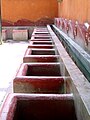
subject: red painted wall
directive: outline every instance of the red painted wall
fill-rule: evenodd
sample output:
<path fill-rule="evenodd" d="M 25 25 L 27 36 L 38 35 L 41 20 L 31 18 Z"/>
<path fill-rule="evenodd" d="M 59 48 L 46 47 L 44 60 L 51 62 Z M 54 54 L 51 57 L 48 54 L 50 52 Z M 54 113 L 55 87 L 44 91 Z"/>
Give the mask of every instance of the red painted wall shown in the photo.
<path fill-rule="evenodd" d="M 32 21 L 36 21 L 41 18 L 52 18 L 57 17 L 58 13 L 58 5 L 57 0 L 2 0 L 2 19 L 7 20 L 14 22 L 21 19 L 27 19 Z"/>

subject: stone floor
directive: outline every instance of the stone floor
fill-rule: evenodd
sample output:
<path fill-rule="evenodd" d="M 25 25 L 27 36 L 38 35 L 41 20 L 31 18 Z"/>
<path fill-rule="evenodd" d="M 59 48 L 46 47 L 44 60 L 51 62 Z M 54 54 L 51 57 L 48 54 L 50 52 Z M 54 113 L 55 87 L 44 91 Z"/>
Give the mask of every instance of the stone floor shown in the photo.
<path fill-rule="evenodd" d="M 20 65 L 23 61 L 23 57 L 26 49 L 28 45 L 28 42 L 14 42 L 8 41 L 10 42 L 4 43 L 1 45 L 0 46 L 0 107 L 2 102 L 3 101 L 6 94 L 10 92 L 13 92 L 12 87 L 9 86 L 12 86 L 12 82 L 14 77 L 15 77 L 17 71 Z"/>

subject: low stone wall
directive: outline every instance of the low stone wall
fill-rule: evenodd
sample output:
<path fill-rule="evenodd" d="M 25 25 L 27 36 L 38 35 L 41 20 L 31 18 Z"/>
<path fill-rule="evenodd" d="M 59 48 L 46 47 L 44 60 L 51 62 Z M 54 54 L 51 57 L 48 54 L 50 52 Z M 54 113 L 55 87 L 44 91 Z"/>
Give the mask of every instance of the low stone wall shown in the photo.
<path fill-rule="evenodd" d="M 34 26 L 30 27 L 26 26 L 28 27 L 23 27 L 17 26 L 19 27 L 2 27 L 2 40 L 5 41 L 9 40 L 13 40 L 13 37 L 15 41 L 16 40 L 18 39 L 15 39 L 15 36 L 13 35 L 14 31 L 17 31 L 17 36 L 16 34 L 17 37 L 16 38 L 19 36 L 19 40 L 21 40 L 25 39 L 26 40 L 30 39 L 34 28 Z M 26 33 L 23 37 L 22 39 L 22 35 L 21 34 L 21 38 L 19 32 L 22 31 L 23 33 L 23 30 L 26 30 Z"/>

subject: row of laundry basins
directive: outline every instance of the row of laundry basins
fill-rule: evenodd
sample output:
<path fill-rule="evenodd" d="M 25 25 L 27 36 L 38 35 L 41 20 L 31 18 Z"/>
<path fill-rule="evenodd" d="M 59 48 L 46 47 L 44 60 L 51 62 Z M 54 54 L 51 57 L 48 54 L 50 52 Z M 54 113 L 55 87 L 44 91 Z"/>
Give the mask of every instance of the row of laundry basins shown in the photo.
<path fill-rule="evenodd" d="M 73 93 L 72 94 L 72 89 L 71 78 L 60 56 L 54 41 L 53 40 L 53 35 L 51 35 L 47 27 L 36 27 L 33 32 L 30 41 L 23 58 L 23 62 L 18 70 L 18 71 L 13 81 L 13 93 L 9 94 L 6 98 L 2 107 L 2 109 L 0 115 L 0 120 L 52 120 L 50 119 L 57 120 L 77 120 L 75 109 Z"/>

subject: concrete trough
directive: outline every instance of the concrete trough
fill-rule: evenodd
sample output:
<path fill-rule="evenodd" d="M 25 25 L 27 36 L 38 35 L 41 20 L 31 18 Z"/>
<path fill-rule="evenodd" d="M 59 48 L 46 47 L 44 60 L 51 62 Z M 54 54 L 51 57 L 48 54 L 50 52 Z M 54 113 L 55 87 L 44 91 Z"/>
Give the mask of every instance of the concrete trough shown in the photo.
<path fill-rule="evenodd" d="M 31 35 L 38 36 L 51 36 L 50 33 L 46 32 L 33 32 L 33 34 Z"/>
<path fill-rule="evenodd" d="M 25 55 L 54 55 L 58 54 L 56 50 L 54 49 L 36 49 L 34 48 L 30 49 L 28 48 L 25 53 Z"/>
<path fill-rule="evenodd" d="M 37 48 L 46 49 L 50 49 L 54 48 L 54 43 L 51 41 L 30 41 L 30 43 L 28 47 L 29 48 Z"/>
<path fill-rule="evenodd" d="M 52 39 L 34 39 L 33 37 L 28 41 L 52 41 Z"/>
<path fill-rule="evenodd" d="M 46 29 L 34 29 L 33 33 L 34 32 L 48 32 L 48 30 Z"/>
<path fill-rule="evenodd" d="M 51 41 L 32 41 L 31 44 L 34 45 L 52 45 L 54 43 Z"/>
<path fill-rule="evenodd" d="M 46 29 L 34 29 L 34 32 L 48 32 L 48 30 Z"/>
<path fill-rule="evenodd" d="M 41 34 L 37 35 L 39 34 L 32 34 L 32 36 L 37 37 L 41 37 L 48 38 L 46 37 L 50 38 L 51 36 L 52 35 L 47 35 Z"/>
<path fill-rule="evenodd" d="M 44 34 L 45 35 L 49 34 L 50 36 L 50 33 L 46 31 L 46 32 L 41 31 L 43 32 L 38 32 L 34 31 L 33 33 L 37 35 L 37 34 L 41 34 L 39 35 Z"/>
<path fill-rule="evenodd" d="M 39 30 L 44 31 L 45 30 L 49 31 L 48 30 L 47 28 L 36 28 L 33 30 L 37 30 L 35 31 Z"/>
<path fill-rule="evenodd" d="M 28 40 L 28 30 L 26 29 L 23 29 L 19 30 L 13 30 L 13 40 Z"/>
<path fill-rule="evenodd" d="M 47 40 L 48 39 L 52 39 L 52 37 L 50 36 L 35 36 L 37 35 L 33 36 L 32 35 L 31 39 L 36 39 L 34 40 L 38 39 L 42 39 Z"/>
<path fill-rule="evenodd" d="M 52 37 L 50 36 L 34 36 L 35 39 L 50 39 Z"/>
<path fill-rule="evenodd" d="M 59 55 L 48 55 L 50 56 L 46 55 L 42 55 L 44 56 L 38 55 L 28 55 L 30 56 L 26 55 L 23 57 L 23 61 L 24 63 L 35 62 L 58 62 L 60 58 L 59 59 Z"/>
<path fill-rule="evenodd" d="M 45 45 L 41 44 L 39 45 L 28 45 L 28 48 L 33 48 L 46 49 L 52 49 L 56 46 L 52 45 Z"/>
<path fill-rule="evenodd" d="M 61 66 L 65 66 L 64 65 L 63 63 L 56 62 L 58 63 L 23 63 L 20 68 L 18 72 L 18 75 L 31 76 L 62 76 L 61 73 Z"/>
<path fill-rule="evenodd" d="M 13 81 L 13 89 L 15 93 L 54 93 L 52 94 L 57 93 L 57 94 L 59 93 L 63 93 L 61 94 L 67 93 L 71 91 L 70 78 L 68 74 L 65 74 L 65 76 L 62 76 L 61 71 L 62 69 L 60 67 L 60 63 L 39 63 L 41 64 L 35 63 L 32 64 L 28 63 L 23 63 L 18 71 L 16 76 Z"/>
<path fill-rule="evenodd" d="M 43 30 L 41 29 L 47 30 L 47 27 L 37 27 L 34 29 L 38 30 L 40 29 Z"/>
<path fill-rule="evenodd" d="M 26 95 L 28 94 L 10 94 L 7 98 L 5 102 L 2 110 L 0 116 L 0 120 L 50 120 L 52 119 L 61 120 L 59 119 L 64 120 L 78 120 L 76 119 L 75 108 L 74 103 L 73 96 L 72 94 L 68 95 L 56 95 L 36 94 Z"/>

